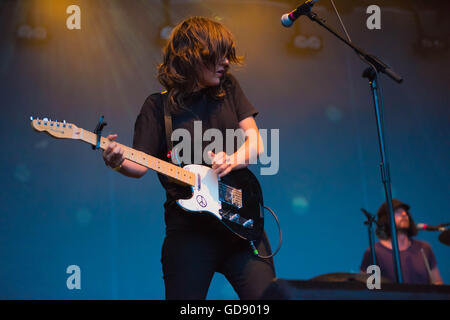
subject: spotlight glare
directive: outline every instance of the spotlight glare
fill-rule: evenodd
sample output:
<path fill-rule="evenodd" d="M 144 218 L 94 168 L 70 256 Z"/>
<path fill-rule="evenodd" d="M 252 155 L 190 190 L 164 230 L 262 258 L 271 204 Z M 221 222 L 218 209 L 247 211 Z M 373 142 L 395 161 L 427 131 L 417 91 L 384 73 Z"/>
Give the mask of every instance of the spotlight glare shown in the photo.
<path fill-rule="evenodd" d="M 313 35 L 295 34 L 288 45 L 288 48 L 292 51 L 298 54 L 313 54 L 319 52 L 322 48 L 322 40 L 319 36 Z"/>
<path fill-rule="evenodd" d="M 161 40 L 168 40 L 170 37 L 171 33 L 173 29 L 173 27 L 169 25 L 165 26 L 160 29 L 160 36 Z"/>
<path fill-rule="evenodd" d="M 33 35 L 35 39 L 40 40 L 44 40 L 47 36 L 47 32 L 45 28 L 43 27 L 36 27 L 33 32 Z"/>
<path fill-rule="evenodd" d="M 25 39 L 29 39 L 33 37 L 33 29 L 31 26 L 24 24 L 26 25 L 22 25 L 17 29 L 17 33 L 16 33 L 19 38 Z"/>

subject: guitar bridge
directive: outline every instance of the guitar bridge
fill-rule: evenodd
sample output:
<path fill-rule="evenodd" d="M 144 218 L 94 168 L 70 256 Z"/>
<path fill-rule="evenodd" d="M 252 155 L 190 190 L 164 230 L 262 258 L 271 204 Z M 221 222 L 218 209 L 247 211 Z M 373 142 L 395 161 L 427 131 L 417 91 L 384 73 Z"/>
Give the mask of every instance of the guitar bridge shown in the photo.
<path fill-rule="evenodd" d="M 227 210 L 222 210 L 223 209 L 219 210 L 220 215 L 221 213 L 222 218 L 242 226 L 243 227 L 248 229 L 252 229 L 254 225 L 254 221 L 251 219 L 246 219 L 240 216 L 239 214 L 231 212 Z"/>
<path fill-rule="evenodd" d="M 234 188 L 220 182 L 219 183 L 219 200 L 235 207 L 239 209 L 242 208 L 242 191 L 243 190 Z"/>

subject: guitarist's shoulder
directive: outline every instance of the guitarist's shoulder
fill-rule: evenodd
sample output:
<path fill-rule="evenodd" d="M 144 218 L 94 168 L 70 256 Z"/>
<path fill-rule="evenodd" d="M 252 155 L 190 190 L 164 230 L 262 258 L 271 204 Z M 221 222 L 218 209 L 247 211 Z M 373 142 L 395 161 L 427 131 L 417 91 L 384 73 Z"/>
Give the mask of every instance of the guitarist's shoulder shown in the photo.
<path fill-rule="evenodd" d="M 147 111 L 151 110 L 156 111 L 162 111 L 163 107 L 161 98 L 166 94 L 167 94 L 167 90 L 163 91 L 150 94 L 146 99 L 142 107 L 142 110 L 147 110 Z"/>
<path fill-rule="evenodd" d="M 167 90 L 163 90 L 163 91 L 153 93 L 148 97 L 159 98 L 167 94 L 168 92 Z"/>

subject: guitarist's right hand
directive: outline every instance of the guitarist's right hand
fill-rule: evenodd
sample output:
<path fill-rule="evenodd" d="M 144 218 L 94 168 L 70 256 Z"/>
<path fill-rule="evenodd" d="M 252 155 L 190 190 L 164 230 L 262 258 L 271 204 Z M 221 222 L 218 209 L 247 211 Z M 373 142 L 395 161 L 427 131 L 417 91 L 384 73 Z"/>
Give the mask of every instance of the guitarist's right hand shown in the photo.
<path fill-rule="evenodd" d="M 117 168 L 121 166 L 125 159 L 123 156 L 125 150 L 123 149 L 113 141 L 117 138 L 118 134 L 111 134 L 107 136 L 107 139 L 111 141 L 111 142 L 108 146 L 103 152 L 103 159 L 106 165 L 111 167 L 112 168 Z"/>

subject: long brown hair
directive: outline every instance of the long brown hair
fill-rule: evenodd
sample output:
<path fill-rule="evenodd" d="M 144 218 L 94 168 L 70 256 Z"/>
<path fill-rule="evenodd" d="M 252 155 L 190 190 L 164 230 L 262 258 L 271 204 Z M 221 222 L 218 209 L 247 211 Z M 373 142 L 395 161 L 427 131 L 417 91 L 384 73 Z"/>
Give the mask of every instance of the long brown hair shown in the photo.
<path fill-rule="evenodd" d="M 184 108 L 183 100 L 193 92 L 200 84 L 199 66 L 204 66 L 208 68 L 215 68 L 218 63 L 225 57 L 228 59 L 230 64 L 242 64 L 243 58 L 236 55 L 235 41 L 233 35 L 221 24 L 208 18 L 195 16 L 187 18 L 175 26 L 167 43 L 163 50 L 163 63 L 158 66 L 158 81 L 168 90 L 169 105 L 172 112 L 177 112 Z M 227 78 L 225 74 L 218 86 L 207 88 L 208 95 L 219 100 L 225 96 L 225 87 L 227 84 Z"/>

